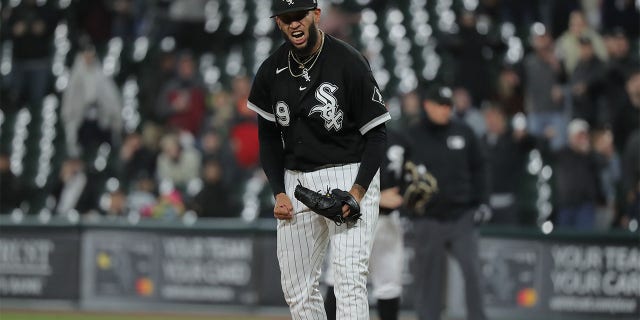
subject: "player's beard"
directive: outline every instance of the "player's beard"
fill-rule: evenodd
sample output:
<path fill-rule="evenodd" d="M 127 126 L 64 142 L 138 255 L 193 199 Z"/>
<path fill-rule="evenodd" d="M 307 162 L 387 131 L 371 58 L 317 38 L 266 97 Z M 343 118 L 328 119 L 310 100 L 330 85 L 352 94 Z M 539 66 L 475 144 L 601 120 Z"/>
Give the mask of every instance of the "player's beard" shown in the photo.
<path fill-rule="evenodd" d="M 318 35 L 318 29 L 314 21 L 309 27 L 309 33 L 307 41 L 304 47 L 299 49 L 292 44 L 287 34 L 283 31 L 281 31 L 284 37 L 289 43 L 294 51 L 297 57 L 303 58 L 308 56 L 312 54 L 313 49 L 317 43 L 319 38 Z"/>

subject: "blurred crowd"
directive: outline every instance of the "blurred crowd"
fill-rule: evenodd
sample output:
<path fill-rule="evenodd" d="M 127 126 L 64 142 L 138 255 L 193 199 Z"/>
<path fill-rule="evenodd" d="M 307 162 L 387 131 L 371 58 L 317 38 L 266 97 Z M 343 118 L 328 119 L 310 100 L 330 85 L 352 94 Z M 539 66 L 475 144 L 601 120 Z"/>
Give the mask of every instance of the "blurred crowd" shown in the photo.
<path fill-rule="evenodd" d="M 1 14 L 2 115 L 0 123 L 0 211 L 64 215 L 73 211 L 89 218 L 131 216 L 173 220 L 188 214 L 204 217 L 272 217 L 273 198 L 259 163 L 256 116 L 246 106 L 254 70 L 246 65 L 235 69 L 229 50 L 237 45 L 248 51 L 258 40 L 252 27 L 236 33 L 233 28 L 249 9 L 260 12 L 259 1 L 229 1 L 195 0 L 32 0 L 2 1 Z M 436 76 L 419 79 L 412 87 L 385 87 L 385 99 L 394 119 L 389 125 L 400 130 L 422 117 L 422 92 L 435 83 L 454 87 L 454 116 L 470 125 L 483 142 L 491 166 L 493 223 L 532 226 L 548 220 L 558 225 L 584 229 L 628 228 L 637 221 L 640 209 L 640 83 L 639 54 L 640 11 L 635 0 L 560 0 L 480 0 L 471 8 L 468 1 L 452 1 L 453 28 L 434 30 L 428 43 L 434 45 L 439 61 L 424 60 L 441 65 Z M 361 48 L 356 32 L 366 9 L 381 17 L 395 6 L 428 6 L 435 13 L 443 1 L 326 1 L 320 5 L 325 11 L 320 28 Z M 25 155 L 15 137 L 22 134 L 24 145 L 34 145 L 36 156 Z M 51 162 L 51 172 L 39 181 L 36 174 L 43 165 L 37 162 Z M 48 146 L 41 141 L 48 141 L 55 151 L 44 161 L 41 155 Z M 280 44 L 280 36 L 272 27 L 265 36 Z M 213 54 L 224 69 L 207 68 Z M 212 16 L 208 13 L 223 9 L 238 16 Z M 511 40 L 524 39 L 518 53 Z M 41 129 L 55 117 L 52 132 Z M 26 109 L 29 121 L 19 127 Z M 122 58 L 122 52 L 132 52 L 133 58 Z M 376 58 L 363 48 L 368 59 Z"/>

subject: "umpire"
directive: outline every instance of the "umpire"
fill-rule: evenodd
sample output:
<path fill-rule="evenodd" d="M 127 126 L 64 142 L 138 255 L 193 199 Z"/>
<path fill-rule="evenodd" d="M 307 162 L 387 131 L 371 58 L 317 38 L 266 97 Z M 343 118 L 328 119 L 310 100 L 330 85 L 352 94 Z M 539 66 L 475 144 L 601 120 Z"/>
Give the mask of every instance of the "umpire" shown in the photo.
<path fill-rule="evenodd" d="M 464 276 L 467 311 L 467 320 L 486 320 L 481 291 L 477 248 L 478 236 L 474 229 L 478 217 L 490 215 L 486 205 L 488 198 L 488 176 L 484 156 L 479 143 L 471 128 L 462 122 L 452 119 L 451 90 L 445 86 L 428 91 L 423 106 L 427 116 L 422 121 L 409 128 L 409 135 L 416 142 L 412 150 L 412 161 L 417 165 L 419 170 L 426 170 L 436 179 L 439 191 L 433 195 L 426 205 L 416 209 L 414 223 L 416 238 L 416 311 L 420 320 L 431 320 L 440 319 L 444 300 L 445 272 L 447 252 L 451 253 L 459 263 Z"/>

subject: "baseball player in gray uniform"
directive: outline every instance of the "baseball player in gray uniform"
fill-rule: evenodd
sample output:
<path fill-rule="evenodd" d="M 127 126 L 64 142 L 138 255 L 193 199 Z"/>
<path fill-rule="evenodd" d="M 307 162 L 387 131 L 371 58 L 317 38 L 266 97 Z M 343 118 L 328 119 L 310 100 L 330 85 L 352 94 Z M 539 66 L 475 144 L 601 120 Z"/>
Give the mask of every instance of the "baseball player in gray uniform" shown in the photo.
<path fill-rule="evenodd" d="M 386 140 L 385 122 L 390 119 L 379 89 L 365 58 L 352 47 L 318 29 L 321 12 L 315 0 L 274 0 L 273 5 L 275 21 L 286 41 L 262 63 L 255 77 L 247 106 L 258 114 L 261 163 L 275 195 L 274 216 L 278 219 L 277 232 L 277 253 L 281 275 L 282 289 L 293 319 L 326 319 L 319 283 L 322 262 L 329 244 L 333 253 L 332 265 L 334 269 L 338 319 L 370 319 L 366 285 L 373 233 L 377 223 L 380 192 L 379 166 L 384 156 Z M 338 224 L 313 212 L 293 196 L 297 184 L 319 191 L 337 188 L 348 191 L 359 204 L 361 217 L 356 224 Z M 344 205 L 343 209 L 345 218 L 350 214 L 350 206 Z"/>

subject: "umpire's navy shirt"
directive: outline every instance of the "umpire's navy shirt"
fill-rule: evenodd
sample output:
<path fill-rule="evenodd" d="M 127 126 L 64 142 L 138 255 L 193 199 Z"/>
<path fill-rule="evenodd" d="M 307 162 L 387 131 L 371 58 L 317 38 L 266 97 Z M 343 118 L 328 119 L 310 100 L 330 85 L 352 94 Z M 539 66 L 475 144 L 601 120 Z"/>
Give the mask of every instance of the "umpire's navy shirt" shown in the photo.
<path fill-rule="evenodd" d="M 416 164 L 423 164 L 426 168 L 437 180 L 439 191 L 429 202 L 425 209 L 424 216 L 445 220 L 456 219 L 472 208 L 488 201 L 488 173 L 484 153 L 476 136 L 468 125 L 452 118 L 448 125 L 437 125 L 426 117 L 421 122 L 409 128 L 409 136 L 413 143 L 411 159 Z"/>
<path fill-rule="evenodd" d="M 309 71 L 309 82 L 303 76 L 293 77 L 292 75 L 301 75 L 301 71 L 293 59 L 289 60 L 290 43 L 286 42 L 275 51 L 261 66 L 256 75 L 247 106 L 279 128 L 284 148 L 284 167 L 291 170 L 310 171 L 328 165 L 355 163 L 360 162 L 364 146 L 363 134 L 390 119 L 377 84 L 373 76 L 368 63 L 362 55 L 340 40 L 325 34 L 322 48 L 317 61 Z"/>

